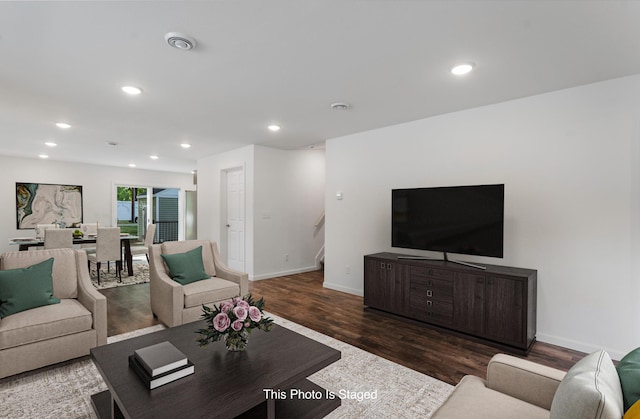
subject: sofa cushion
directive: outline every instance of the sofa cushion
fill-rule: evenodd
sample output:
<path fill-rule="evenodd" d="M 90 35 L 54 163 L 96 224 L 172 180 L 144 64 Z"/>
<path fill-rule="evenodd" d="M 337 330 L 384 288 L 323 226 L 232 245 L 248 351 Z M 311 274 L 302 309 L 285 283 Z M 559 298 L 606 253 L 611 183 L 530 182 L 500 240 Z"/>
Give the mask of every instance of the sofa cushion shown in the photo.
<path fill-rule="evenodd" d="M 640 399 L 640 348 L 637 348 L 624 356 L 616 366 L 617 371 L 620 379 L 623 394 L 624 410 L 625 412 Z"/>
<path fill-rule="evenodd" d="M 163 254 L 161 255 L 168 268 L 169 274 L 173 280 L 183 285 L 209 278 L 211 277 L 205 272 L 202 257 L 202 246 L 195 248 L 184 253 L 174 254 Z"/>
<path fill-rule="evenodd" d="M 239 285 L 233 282 L 215 277 L 210 279 L 195 282 L 188 284 L 183 287 L 185 308 L 200 306 L 203 304 L 208 304 L 227 299 L 230 299 L 239 295 L 240 291 Z"/>
<path fill-rule="evenodd" d="M 53 257 L 54 261 L 52 272 L 54 297 L 61 299 L 72 298 L 77 298 L 77 270 L 78 270 L 75 250 L 71 249 L 48 249 L 46 250 L 7 252 L 2 254 L 0 261 L 0 269 L 6 270 L 27 267 L 46 260 Z"/>
<path fill-rule="evenodd" d="M 176 241 L 164 242 L 160 245 L 162 254 L 170 254 L 183 253 L 201 246 L 202 248 L 202 258 L 205 271 L 210 277 L 215 277 L 216 273 L 213 253 L 210 241 L 200 240 L 187 240 L 185 241 Z"/>
<path fill-rule="evenodd" d="M 53 296 L 52 270 L 54 259 L 50 258 L 44 261 L 25 268 L 12 269 L 0 271 L 0 318 L 5 318 L 13 314 L 38 307 L 51 304 L 56 304 L 61 301 Z"/>
<path fill-rule="evenodd" d="M 472 418 L 481 418 L 520 419 L 524 418 L 531 419 L 549 419 L 549 411 L 486 387 L 486 382 L 479 377 L 471 376 L 465 376 L 456 387 L 454 391 L 444 403 L 433 415 L 431 419 Z"/>
<path fill-rule="evenodd" d="M 75 299 L 62 299 L 59 304 L 45 306 L 18 313 L 3 319 L 0 323 L 0 350 L 8 348 L 80 332 L 90 330 L 93 322 L 91 313 Z"/>
<path fill-rule="evenodd" d="M 620 419 L 623 415 L 623 403 L 622 390 L 616 369 L 610 357 L 606 352 L 601 350 L 588 355 L 576 363 L 568 372 L 560 384 L 552 402 L 550 413 L 550 419 Z"/>

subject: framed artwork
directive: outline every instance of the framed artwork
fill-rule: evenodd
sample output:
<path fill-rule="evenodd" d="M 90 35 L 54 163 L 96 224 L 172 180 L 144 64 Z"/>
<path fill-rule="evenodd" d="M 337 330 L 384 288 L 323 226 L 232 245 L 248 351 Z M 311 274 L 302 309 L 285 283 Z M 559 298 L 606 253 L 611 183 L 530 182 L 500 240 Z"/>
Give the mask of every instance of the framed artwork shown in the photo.
<path fill-rule="evenodd" d="M 17 229 L 35 229 L 38 224 L 58 224 L 61 228 L 78 226 L 83 220 L 83 207 L 82 186 L 74 185 L 47 184 L 39 183 L 22 183 L 16 182 L 16 191 Z"/>

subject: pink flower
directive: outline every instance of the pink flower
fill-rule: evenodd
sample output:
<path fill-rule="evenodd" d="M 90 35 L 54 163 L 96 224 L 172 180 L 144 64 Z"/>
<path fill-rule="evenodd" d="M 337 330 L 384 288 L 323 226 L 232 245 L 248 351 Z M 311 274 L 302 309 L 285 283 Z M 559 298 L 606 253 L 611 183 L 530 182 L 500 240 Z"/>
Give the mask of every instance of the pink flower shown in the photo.
<path fill-rule="evenodd" d="M 226 313 L 232 310 L 234 306 L 234 304 L 230 301 L 225 301 L 221 303 L 220 304 L 220 311 L 224 313 Z"/>
<path fill-rule="evenodd" d="M 244 321 L 247 317 L 248 313 L 246 308 L 241 306 L 236 306 L 233 310 L 233 312 L 237 318 L 239 320 Z"/>
<path fill-rule="evenodd" d="M 248 312 L 249 316 L 253 321 L 258 322 L 260 321 L 262 316 L 260 311 L 257 307 L 253 306 L 251 306 L 250 308 L 249 306 Z"/>
<path fill-rule="evenodd" d="M 244 325 L 244 324 L 242 320 L 235 320 L 231 325 L 232 329 L 236 331 L 241 331 Z"/>
<path fill-rule="evenodd" d="M 250 307 L 249 303 L 243 300 L 239 300 L 241 301 L 237 301 L 236 304 L 237 307 L 242 307 L 246 309 L 248 309 Z"/>
<path fill-rule="evenodd" d="M 231 322 L 230 319 L 227 314 L 223 312 L 216 315 L 213 320 L 213 325 L 215 329 L 219 332 L 225 332 L 226 330 L 229 326 Z"/>

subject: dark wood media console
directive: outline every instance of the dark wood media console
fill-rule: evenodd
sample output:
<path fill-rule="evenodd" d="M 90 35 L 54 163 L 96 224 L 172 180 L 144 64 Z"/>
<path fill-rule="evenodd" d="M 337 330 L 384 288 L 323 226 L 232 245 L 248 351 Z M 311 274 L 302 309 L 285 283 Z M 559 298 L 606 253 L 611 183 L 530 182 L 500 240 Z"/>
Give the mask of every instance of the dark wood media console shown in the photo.
<path fill-rule="evenodd" d="M 429 260 L 403 259 L 406 255 L 391 253 L 379 253 L 365 256 L 364 261 L 364 303 L 368 308 L 415 320 L 463 334 L 521 353 L 528 353 L 535 340 L 536 326 L 537 270 L 482 264 L 487 270 L 481 270 L 445 261 Z"/>

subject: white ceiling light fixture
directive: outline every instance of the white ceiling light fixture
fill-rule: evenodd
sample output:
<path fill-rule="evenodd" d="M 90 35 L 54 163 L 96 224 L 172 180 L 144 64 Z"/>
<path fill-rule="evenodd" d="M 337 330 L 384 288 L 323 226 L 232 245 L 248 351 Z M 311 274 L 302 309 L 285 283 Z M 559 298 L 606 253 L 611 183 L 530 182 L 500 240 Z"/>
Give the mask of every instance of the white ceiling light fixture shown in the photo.
<path fill-rule="evenodd" d="M 272 124 L 268 126 L 268 129 L 273 132 L 276 132 L 280 130 L 282 128 L 278 125 L 276 124 Z"/>
<path fill-rule="evenodd" d="M 54 142 L 48 141 L 50 142 L 45 142 L 45 145 L 49 147 L 54 147 L 58 145 Z"/>
<path fill-rule="evenodd" d="M 63 129 L 67 129 L 71 127 L 71 125 L 67 123 L 61 122 L 57 122 L 55 125 L 60 128 Z"/>
<path fill-rule="evenodd" d="M 47 159 L 49 156 L 45 154 L 40 154 L 38 157 L 42 159 Z"/>
<path fill-rule="evenodd" d="M 179 50 L 188 51 L 194 48 L 197 44 L 195 39 L 181 33 L 175 32 L 170 32 L 165 35 L 165 39 L 169 45 Z"/>
<path fill-rule="evenodd" d="M 180 146 L 185 149 L 187 149 L 191 147 L 191 144 L 187 143 L 181 143 Z"/>
<path fill-rule="evenodd" d="M 151 155 L 150 157 L 149 155 L 150 159 L 155 160 L 159 159 L 159 156 L 155 155 Z"/>
<path fill-rule="evenodd" d="M 464 63 L 455 66 L 451 68 L 451 73 L 458 76 L 465 75 L 469 73 L 474 69 L 475 65 L 476 64 L 470 63 Z"/>
<path fill-rule="evenodd" d="M 346 103 L 342 102 L 331 103 L 331 108 L 335 110 L 346 110 L 350 108 L 350 105 Z"/>
<path fill-rule="evenodd" d="M 142 93 L 142 89 L 134 86 L 123 86 L 122 89 L 122 91 L 130 95 L 138 95 Z"/>
<path fill-rule="evenodd" d="M 130 166 L 128 167 L 135 168 L 136 166 L 136 164 L 135 163 L 131 163 L 127 165 Z"/>

